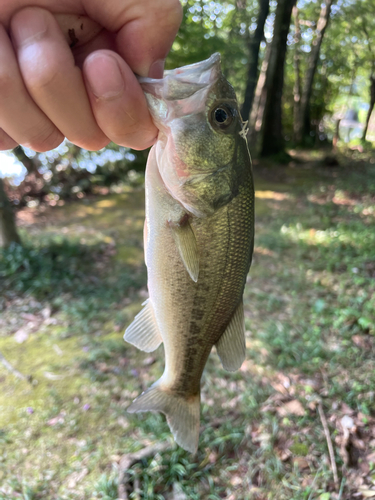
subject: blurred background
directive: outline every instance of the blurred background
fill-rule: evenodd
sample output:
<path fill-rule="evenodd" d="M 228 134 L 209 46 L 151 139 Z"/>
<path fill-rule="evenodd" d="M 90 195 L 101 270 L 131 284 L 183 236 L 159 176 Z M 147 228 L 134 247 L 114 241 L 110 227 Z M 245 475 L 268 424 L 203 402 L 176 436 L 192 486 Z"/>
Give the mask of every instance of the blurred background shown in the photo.
<path fill-rule="evenodd" d="M 203 377 L 201 436 L 198 456 L 193 457 L 173 444 L 164 417 L 156 414 L 127 415 L 126 408 L 135 397 L 161 375 L 163 368 L 163 348 L 148 356 L 122 340 L 122 334 L 147 296 L 142 236 L 144 217 L 144 171 L 148 153 L 111 145 L 98 152 L 87 152 L 65 141 L 57 150 L 39 154 L 22 147 L 0 154 L 0 499 L 212 499 L 349 500 L 375 497 L 375 111 L 375 6 L 372 0 L 244 0 L 231 1 L 183 0 L 184 20 L 167 61 L 167 69 L 203 60 L 215 52 L 221 52 L 224 73 L 236 90 L 244 119 L 249 121 L 249 145 L 253 160 L 256 195 L 256 236 L 254 257 L 244 297 L 248 357 L 238 373 L 226 373 L 213 352 Z"/>

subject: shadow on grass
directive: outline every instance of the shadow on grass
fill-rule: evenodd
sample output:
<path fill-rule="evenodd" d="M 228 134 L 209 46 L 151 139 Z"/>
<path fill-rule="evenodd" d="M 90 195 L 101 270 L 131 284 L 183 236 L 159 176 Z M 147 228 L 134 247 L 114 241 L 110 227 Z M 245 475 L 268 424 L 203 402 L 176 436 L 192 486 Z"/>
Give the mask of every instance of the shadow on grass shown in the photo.
<path fill-rule="evenodd" d="M 26 242 L 23 246 L 11 245 L 8 249 L 0 251 L 0 309 L 6 307 L 7 301 L 18 297 L 31 296 L 42 303 L 50 306 L 54 313 L 60 311 L 66 314 L 70 324 L 74 324 L 76 330 L 84 334 L 90 324 L 95 320 L 102 322 L 111 317 L 109 311 L 120 310 L 119 303 L 128 295 L 132 295 L 146 283 L 146 272 L 144 266 L 132 266 L 124 262 L 116 261 L 112 258 L 114 253 L 113 246 L 102 243 L 87 245 L 71 240 L 52 238 L 42 242 Z"/>

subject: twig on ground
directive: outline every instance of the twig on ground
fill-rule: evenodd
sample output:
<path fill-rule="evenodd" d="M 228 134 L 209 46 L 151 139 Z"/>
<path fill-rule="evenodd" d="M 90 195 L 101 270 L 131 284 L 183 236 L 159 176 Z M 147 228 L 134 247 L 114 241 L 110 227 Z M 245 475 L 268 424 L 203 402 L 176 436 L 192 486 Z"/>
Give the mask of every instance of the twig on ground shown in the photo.
<path fill-rule="evenodd" d="M 339 482 L 336 463 L 335 459 L 333 446 L 329 430 L 328 425 L 323 409 L 322 403 L 319 401 L 318 408 L 320 417 L 323 427 L 326 439 L 330 457 L 331 465 L 332 470 L 336 489 L 340 488 L 339 487 Z"/>
<path fill-rule="evenodd" d="M 10 372 L 18 378 L 30 382 L 30 378 L 24 375 L 12 366 L 1 353 L 0 351 L 0 361 L 9 372 Z"/>
<path fill-rule="evenodd" d="M 128 476 L 127 472 L 131 466 L 140 461 L 144 459 L 167 450 L 172 447 L 170 442 L 160 442 L 148 446 L 136 452 L 123 455 L 120 461 L 119 466 L 118 494 L 118 499 L 123 500 L 128 500 L 128 494 L 126 490 L 126 484 L 128 481 Z"/>

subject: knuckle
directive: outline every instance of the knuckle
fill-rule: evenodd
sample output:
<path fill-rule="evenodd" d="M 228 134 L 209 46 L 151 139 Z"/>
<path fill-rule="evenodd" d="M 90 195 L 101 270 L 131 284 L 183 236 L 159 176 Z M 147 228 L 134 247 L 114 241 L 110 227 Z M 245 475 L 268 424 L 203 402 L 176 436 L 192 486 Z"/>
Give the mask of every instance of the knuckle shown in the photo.
<path fill-rule="evenodd" d="M 54 86 L 54 83 L 58 81 L 59 77 L 61 77 L 60 68 L 53 63 L 46 65 L 39 65 L 36 67 L 34 72 L 31 67 L 25 76 L 26 84 L 28 88 L 31 92 L 38 93 L 43 92 L 49 89 Z"/>
<path fill-rule="evenodd" d="M 61 133 L 58 129 L 54 128 L 51 130 L 46 130 L 42 132 L 39 132 L 37 136 L 33 136 L 30 140 L 24 141 L 23 144 L 35 151 L 40 152 L 44 152 L 48 151 L 57 147 L 61 144 L 64 139 L 63 135 Z"/>
<path fill-rule="evenodd" d="M 2 99 L 3 99 L 14 91 L 15 82 L 14 75 L 5 71 L 6 67 L 1 67 L 0 65 L 0 94 Z"/>
<path fill-rule="evenodd" d="M 110 140 L 106 138 L 104 139 L 97 140 L 97 141 L 89 139 L 85 140 L 81 140 L 73 141 L 76 145 L 89 151 L 97 151 L 105 147 L 109 144 Z"/>
<path fill-rule="evenodd" d="M 135 150 L 142 150 L 146 149 L 151 146 L 152 146 L 155 141 L 155 134 L 151 131 L 147 130 L 143 130 L 139 132 L 129 132 L 128 134 L 119 136 L 111 136 L 112 141 L 124 147 L 129 147 Z"/>
<path fill-rule="evenodd" d="M 171 23 L 177 26 L 181 23 L 183 15 L 183 9 L 181 4 L 179 0 L 168 0 L 165 4 L 165 9 L 168 14 L 167 20 Z"/>
<path fill-rule="evenodd" d="M 18 144 L 18 143 L 11 138 L 3 129 L 0 129 L 0 151 L 3 151 L 15 148 Z"/>

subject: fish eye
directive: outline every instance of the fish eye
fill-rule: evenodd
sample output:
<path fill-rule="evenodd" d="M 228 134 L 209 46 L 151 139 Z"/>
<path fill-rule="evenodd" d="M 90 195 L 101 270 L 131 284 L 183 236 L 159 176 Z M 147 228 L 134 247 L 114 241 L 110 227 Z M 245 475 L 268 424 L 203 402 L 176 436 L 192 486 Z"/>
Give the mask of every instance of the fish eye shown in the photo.
<path fill-rule="evenodd" d="M 234 117 L 234 110 L 228 106 L 222 104 L 214 108 L 211 113 L 211 124 L 216 128 L 222 129 L 226 129 L 233 121 Z"/>

